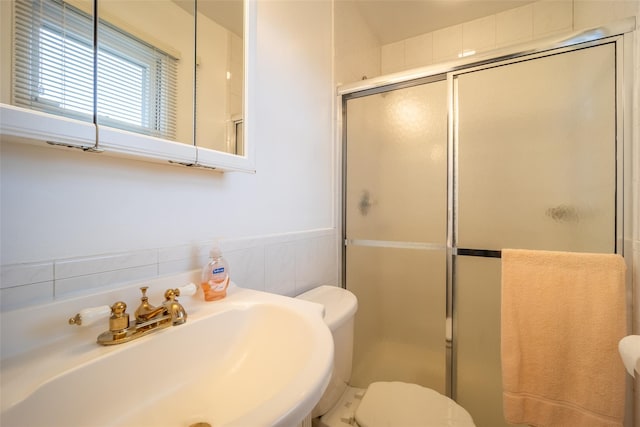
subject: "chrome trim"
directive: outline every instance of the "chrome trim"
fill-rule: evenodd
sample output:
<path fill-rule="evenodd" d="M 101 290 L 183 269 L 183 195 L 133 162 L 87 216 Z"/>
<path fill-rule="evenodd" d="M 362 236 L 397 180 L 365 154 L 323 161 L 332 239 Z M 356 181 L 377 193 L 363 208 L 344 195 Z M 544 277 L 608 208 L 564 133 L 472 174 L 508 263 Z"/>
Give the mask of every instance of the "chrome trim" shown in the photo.
<path fill-rule="evenodd" d="M 447 295 L 448 299 L 447 303 L 450 308 L 450 323 L 452 336 L 450 344 L 449 376 L 446 380 L 450 382 L 448 394 L 452 399 L 457 400 L 457 335 L 457 306 L 455 302 L 456 294 L 456 264 L 455 249 L 457 245 L 458 225 L 457 214 L 459 210 L 457 194 L 458 178 L 458 162 L 457 158 L 458 146 L 458 107 L 456 101 L 458 97 L 458 82 L 452 73 L 448 73 L 448 78 L 451 95 L 449 100 L 450 108 L 448 146 L 449 164 L 448 190 L 449 195 L 448 237 L 451 246 L 449 250 L 448 267 Z"/>
<path fill-rule="evenodd" d="M 430 75 L 397 82 L 380 86 L 373 87 L 368 89 L 342 94 L 343 99 L 349 100 L 351 99 L 373 95 L 386 92 L 394 91 L 400 89 L 408 88 L 419 85 L 432 83 L 440 81 L 446 80 L 446 73 L 437 73 Z"/>
<path fill-rule="evenodd" d="M 407 249 L 430 250 L 447 250 L 446 245 L 435 243 L 409 242 L 393 241 L 371 240 L 359 239 L 344 239 L 345 246 L 375 247 Z"/>
<path fill-rule="evenodd" d="M 455 339 L 457 335 L 455 331 L 456 325 L 455 319 L 454 290 L 455 265 L 454 252 L 454 228 L 455 221 L 454 216 L 455 212 L 454 187 L 454 140 L 455 114 L 453 101 L 455 92 L 453 75 L 447 74 L 447 100 L 448 104 L 447 123 L 447 237 L 446 270 L 446 297 L 445 342 L 446 346 L 445 353 L 445 367 L 446 371 L 445 388 L 446 395 L 455 400 L 456 396 L 456 346 Z"/>
<path fill-rule="evenodd" d="M 347 99 L 342 97 L 340 104 L 341 120 L 340 126 L 341 136 L 342 150 L 340 150 L 342 157 L 341 162 L 342 196 L 340 200 L 341 202 L 341 242 L 343 243 L 341 246 L 341 260 L 342 264 L 341 269 L 342 288 L 347 288 L 347 256 L 346 252 L 347 220 L 347 214 L 346 210 L 347 202 L 347 120 Z"/>
<path fill-rule="evenodd" d="M 95 142 L 91 150 L 92 151 L 102 151 L 99 147 L 98 114 L 97 106 L 98 92 L 98 42 L 99 20 L 98 0 L 93 0 L 92 4 L 93 6 L 93 20 L 92 24 L 93 38 L 93 42 L 92 46 L 93 52 L 93 67 L 92 76 L 93 80 L 92 84 L 93 96 L 92 114 L 93 122 L 95 129 Z"/>

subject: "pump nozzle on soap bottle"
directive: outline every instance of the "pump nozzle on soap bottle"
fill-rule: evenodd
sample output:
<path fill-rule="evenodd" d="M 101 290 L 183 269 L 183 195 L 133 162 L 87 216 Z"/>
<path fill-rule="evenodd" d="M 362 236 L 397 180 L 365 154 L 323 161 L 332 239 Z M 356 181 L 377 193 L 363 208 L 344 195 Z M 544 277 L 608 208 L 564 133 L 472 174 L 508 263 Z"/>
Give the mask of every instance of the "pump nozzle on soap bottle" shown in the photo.
<path fill-rule="evenodd" d="M 230 280 L 228 262 L 222 257 L 222 253 L 219 246 L 214 246 L 210 251 L 210 257 L 202 272 L 202 276 L 201 287 L 206 301 L 214 301 L 219 300 L 225 297 L 227 292 L 227 288 Z"/>

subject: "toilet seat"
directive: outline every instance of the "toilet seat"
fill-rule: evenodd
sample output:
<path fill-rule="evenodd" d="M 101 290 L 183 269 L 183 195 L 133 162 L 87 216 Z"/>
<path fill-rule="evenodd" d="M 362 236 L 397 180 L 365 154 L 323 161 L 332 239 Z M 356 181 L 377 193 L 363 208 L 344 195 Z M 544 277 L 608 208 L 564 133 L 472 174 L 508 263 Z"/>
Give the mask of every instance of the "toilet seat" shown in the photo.
<path fill-rule="evenodd" d="M 475 427 L 472 418 L 466 410 L 449 398 L 431 389 L 414 384 L 399 382 L 375 382 L 369 386 L 355 414 L 356 421 L 360 427 L 385 427 L 392 426 L 415 427 L 435 427 L 440 426 Z"/>

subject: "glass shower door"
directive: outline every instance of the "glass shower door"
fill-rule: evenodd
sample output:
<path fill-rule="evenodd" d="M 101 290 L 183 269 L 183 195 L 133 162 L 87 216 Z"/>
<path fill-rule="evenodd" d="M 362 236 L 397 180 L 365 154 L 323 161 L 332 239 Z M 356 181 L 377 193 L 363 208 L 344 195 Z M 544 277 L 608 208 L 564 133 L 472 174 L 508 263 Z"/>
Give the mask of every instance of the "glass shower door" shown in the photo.
<path fill-rule="evenodd" d="M 503 427 L 500 352 L 500 259 L 490 257 L 504 248 L 613 253 L 616 249 L 616 92 L 615 42 L 601 45 L 478 70 L 457 75 L 454 79 L 456 135 L 456 235 L 457 255 L 454 264 L 456 376 L 456 398 L 469 411 L 478 427 Z"/>
<path fill-rule="evenodd" d="M 446 380 L 446 348 L 445 343 L 446 289 L 447 157 L 447 86 L 444 78 L 436 78 L 413 86 L 365 95 L 352 94 L 344 100 L 346 136 L 345 159 L 346 287 L 358 297 L 359 307 L 355 321 L 353 386 L 364 387 L 375 381 L 392 380 L 422 384 L 444 393 Z"/>

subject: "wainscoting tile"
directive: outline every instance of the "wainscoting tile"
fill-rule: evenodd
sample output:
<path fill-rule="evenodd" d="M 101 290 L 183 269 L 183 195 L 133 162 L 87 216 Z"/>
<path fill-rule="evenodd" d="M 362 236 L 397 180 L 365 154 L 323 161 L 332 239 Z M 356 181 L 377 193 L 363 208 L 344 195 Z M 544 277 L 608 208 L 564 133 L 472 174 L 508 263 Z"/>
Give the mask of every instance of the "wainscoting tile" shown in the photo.
<path fill-rule="evenodd" d="M 172 247 L 162 248 L 158 249 L 158 262 L 161 263 L 171 261 L 187 259 L 193 257 L 194 251 L 198 251 L 192 245 L 186 244 Z"/>
<path fill-rule="evenodd" d="M 99 288 L 107 288 L 121 285 L 128 282 L 148 280 L 157 277 L 157 264 L 151 265 L 122 269 L 61 279 L 56 279 L 55 284 L 54 295 L 56 299 L 67 296 L 71 294 L 95 291 Z"/>
<path fill-rule="evenodd" d="M 44 262 L 6 265 L 1 266 L 0 310 L 11 310 L 20 307 L 61 300 L 80 294 L 89 294 L 117 288 L 130 283 L 142 284 L 178 273 L 189 273 L 195 277 L 207 261 L 209 250 L 217 242 L 210 240 L 163 248 Z M 336 229 L 329 228 L 235 239 L 220 239 L 219 244 L 230 266 L 231 277 L 234 282 L 243 287 L 291 296 L 319 285 L 337 283 Z"/>
<path fill-rule="evenodd" d="M 182 273 L 186 271 L 197 270 L 202 269 L 206 262 L 206 256 L 204 260 L 193 258 L 175 260 L 162 262 L 158 264 L 158 275 L 160 276 L 177 274 Z"/>
<path fill-rule="evenodd" d="M 288 296 L 295 296 L 296 268 L 296 242 L 265 246 L 265 291 Z"/>
<path fill-rule="evenodd" d="M 296 253 L 296 286 L 295 293 L 296 295 L 318 286 L 327 284 L 331 284 L 335 285 L 336 275 L 336 250 L 335 235 L 312 239 L 297 244 Z"/>
<path fill-rule="evenodd" d="M 265 248 L 261 245 L 252 248 L 233 251 L 227 251 L 223 252 L 223 256 L 229 264 L 230 276 L 233 281 L 239 286 L 246 288 L 263 291 L 265 290 Z"/>
<path fill-rule="evenodd" d="M 184 245 L 168 248 L 161 248 L 158 252 L 158 275 L 174 274 L 197 269 L 201 269 L 207 261 L 210 249 L 213 245 L 213 242 L 207 242 L 205 243 L 196 243 L 188 245 Z"/>
<path fill-rule="evenodd" d="M 158 262 L 158 252 L 155 248 L 151 250 L 147 250 L 116 254 L 73 259 L 55 261 L 55 271 L 54 275 L 56 280 L 69 278 L 103 272 L 107 272 L 152 265 L 156 266 Z"/>
<path fill-rule="evenodd" d="M 9 264 L 1 266 L 0 277 L 0 288 L 8 288 L 22 285 L 26 285 L 43 282 L 52 281 L 54 277 L 54 262 L 46 262 L 42 263 Z"/>
<path fill-rule="evenodd" d="M 25 306 L 38 304 L 42 303 L 53 302 L 54 296 L 54 288 L 53 281 L 47 281 L 26 285 L 4 288 L 0 290 L 0 308 L 3 310 L 8 310 Z"/>

